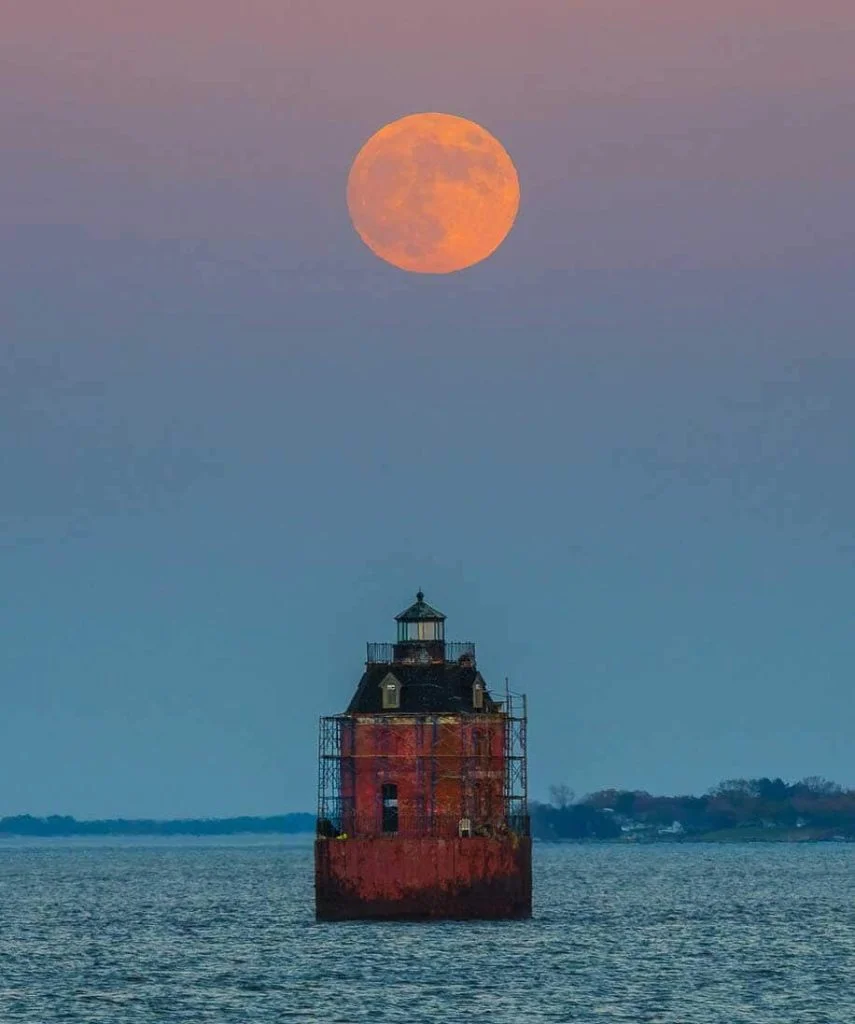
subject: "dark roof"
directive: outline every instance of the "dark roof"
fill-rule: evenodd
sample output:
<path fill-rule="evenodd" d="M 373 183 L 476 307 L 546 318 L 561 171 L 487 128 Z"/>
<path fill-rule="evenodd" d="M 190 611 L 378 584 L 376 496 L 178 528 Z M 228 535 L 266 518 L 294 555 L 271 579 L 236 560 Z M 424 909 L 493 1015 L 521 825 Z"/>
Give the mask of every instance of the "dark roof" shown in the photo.
<path fill-rule="evenodd" d="M 418 621 L 423 620 L 444 621 L 446 616 L 425 602 L 423 592 L 419 591 L 416 596 L 417 598 L 416 602 L 403 612 L 396 616 L 396 621 Z"/>
<path fill-rule="evenodd" d="M 356 692 L 347 710 L 348 714 L 366 713 L 370 714 L 383 712 L 380 683 L 391 673 L 401 683 L 400 708 L 384 713 L 450 713 L 473 712 L 473 685 L 478 674 L 477 668 L 450 663 L 434 663 L 424 665 L 389 663 L 369 665 L 361 679 Z M 485 687 L 485 710 L 489 709 L 491 700 Z"/>

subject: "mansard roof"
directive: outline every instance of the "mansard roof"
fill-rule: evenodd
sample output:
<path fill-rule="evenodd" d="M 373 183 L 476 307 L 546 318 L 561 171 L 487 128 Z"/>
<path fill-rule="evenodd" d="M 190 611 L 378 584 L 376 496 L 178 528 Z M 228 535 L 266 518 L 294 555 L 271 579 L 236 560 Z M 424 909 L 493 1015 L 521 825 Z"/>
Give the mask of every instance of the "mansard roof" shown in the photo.
<path fill-rule="evenodd" d="M 347 711 L 348 714 L 383 713 L 381 683 L 391 672 L 400 683 L 400 706 L 393 713 L 433 714 L 438 713 L 483 713 L 473 706 L 473 684 L 481 677 L 476 667 L 445 662 L 420 665 L 414 664 L 368 664 Z M 484 712 L 494 710 L 494 705 L 485 684 Z"/>

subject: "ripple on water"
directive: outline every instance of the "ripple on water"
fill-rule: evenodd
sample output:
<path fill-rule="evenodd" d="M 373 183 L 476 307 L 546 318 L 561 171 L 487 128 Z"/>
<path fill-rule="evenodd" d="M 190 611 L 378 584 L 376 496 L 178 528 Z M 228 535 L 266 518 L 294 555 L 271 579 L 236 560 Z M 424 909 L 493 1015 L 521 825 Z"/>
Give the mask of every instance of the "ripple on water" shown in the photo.
<path fill-rule="evenodd" d="M 535 918 L 532 922 L 407 924 L 315 924 L 312 915 L 311 847 L 307 844 L 136 843 L 111 846 L 5 844 L 0 849 L 0 1021 L 135 1024 L 313 1022 L 328 1024 L 481 1024 L 603 1024 L 851 1024 L 855 1019 L 855 846 L 594 846 L 536 847 Z"/>

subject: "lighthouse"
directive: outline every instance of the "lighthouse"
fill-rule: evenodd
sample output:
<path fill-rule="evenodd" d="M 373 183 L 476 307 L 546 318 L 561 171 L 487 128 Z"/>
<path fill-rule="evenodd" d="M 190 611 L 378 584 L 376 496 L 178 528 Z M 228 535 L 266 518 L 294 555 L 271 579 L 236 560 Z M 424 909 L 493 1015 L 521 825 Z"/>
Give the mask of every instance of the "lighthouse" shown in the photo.
<path fill-rule="evenodd" d="M 523 918 L 531 916 L 531 843 L 527 808 L 526 699 L 507 688 L 500 695 L 491 690 L 478 668 L 474 644 L 446 640 L 446 617 L 417 593 L 415 603 L 396 616 L 397 632 L 395 643 L 368 643 L 364 671 L 346 712 L 320 720 L 318 821 L 315 848 L 316 913 L 319 920 L 376 919 L 486 919 Z"/>

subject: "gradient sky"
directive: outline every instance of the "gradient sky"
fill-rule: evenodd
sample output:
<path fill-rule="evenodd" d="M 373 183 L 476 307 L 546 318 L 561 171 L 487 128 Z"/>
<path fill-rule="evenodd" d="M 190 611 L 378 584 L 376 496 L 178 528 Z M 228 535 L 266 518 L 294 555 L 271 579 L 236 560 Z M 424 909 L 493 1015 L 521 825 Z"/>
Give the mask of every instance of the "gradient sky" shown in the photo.
<path fill-rule="evenodd" d="M 392 638 L 393 620 L 419 587 L 449 616 L 449 635 L 476 642 L 486 678 L 529 692 L 532 795 L 563 781 L 580 793 L 607 786 L 701 792 L 725 776 L 822 774 L 854 786 L 855 370 L 853 355 L 855 204 L 855 7 L 850 0 L 657 0 L 440 0 L 429 5 L 378 0 L 88 0 L 56 5 L 13 0 L 4 10 L 0 55 L 0 522 L 3 585 L 0 657 L 0 813 L 154 816 L 272 813 L 314 806 L 317 715 L 342 710 L 360 675 L 364 641 Z M 512 153 L 523 185 L 521 216 L 505 245 L 487 263 L 449 278 L 405 274 L 376 260 L 351 229 L 343 196 L 350 162 L 366 138 L 387 121 L 423 109 L 460 114 L 484 124 Z"/>

